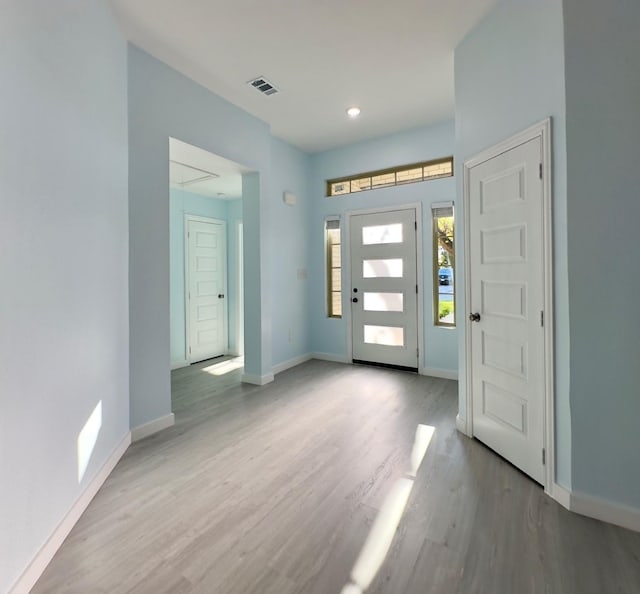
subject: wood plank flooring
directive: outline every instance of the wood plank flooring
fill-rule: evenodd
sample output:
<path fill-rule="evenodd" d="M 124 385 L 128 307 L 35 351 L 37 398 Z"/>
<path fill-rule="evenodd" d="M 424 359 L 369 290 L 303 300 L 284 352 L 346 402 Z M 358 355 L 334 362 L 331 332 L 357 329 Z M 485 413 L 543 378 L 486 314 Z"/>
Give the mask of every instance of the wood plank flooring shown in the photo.
<path fill-rule="evenodd" d="M 216 378 L 205 371 L 211 361 L 172 372 L 176 426 L 131 446 L 35 586 L 33 593 L 69 593 L 338 594 L 344 586 L 379 509 L 395 481 L 406 475 L 418 423 L 434 426 L 436 431 L 415 479 L 414 487 L 387 557 L 368 592 L 383 594 L 599 594 L 640 592 L 640 535 L 568 512 L 544 495 L 541 488 L 479 443 L 461 436 L 455 429 L 457 383 L 383 369 L 311 361 L 276 376 L 275 383 L 261 387 L 240 384 L 240 369 Z"/>

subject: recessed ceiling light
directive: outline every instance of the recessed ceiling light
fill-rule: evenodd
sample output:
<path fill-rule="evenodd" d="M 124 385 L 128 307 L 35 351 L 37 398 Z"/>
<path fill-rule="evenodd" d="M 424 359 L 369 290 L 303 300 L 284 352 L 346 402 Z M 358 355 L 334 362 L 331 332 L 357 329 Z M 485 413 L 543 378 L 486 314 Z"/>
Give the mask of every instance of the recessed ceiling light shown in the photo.
<path fill-rule="evenodd" d="M 346 110 L 347 115 L 351 118 L 355 118 L 359 116 L 361 112 L 360 108 L 356 106 L 352 106 Z"/>

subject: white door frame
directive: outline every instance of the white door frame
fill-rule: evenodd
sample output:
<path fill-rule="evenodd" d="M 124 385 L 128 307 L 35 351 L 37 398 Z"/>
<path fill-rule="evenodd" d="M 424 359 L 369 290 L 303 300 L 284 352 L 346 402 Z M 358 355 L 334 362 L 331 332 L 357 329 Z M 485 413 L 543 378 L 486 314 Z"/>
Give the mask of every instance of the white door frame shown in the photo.
<path fill-rule="evenodd" d="M 351 283 L 351 250 L 350 245 L 351 223 L 351 217 L 355 216 L 402 210 L 415 209 L 417 226 L 416 235 L 416 258 L 418 293 L 417 306 L 418 341 L 418 374 L 425 375 L 424 358 L 424 321 L 423 312 L 424 293 L 423 272 L 423 244 L 422 221 L 422 203 L 410 203 L 397 205 L 347 211 L 345 215 L 345 251 L 346 249 L 344 272 L 349 288 Z M 344 313 L 347 333 L 347 354 L 348 362 L 352 362 L 353 358 L 352 321 L 351 308 L 349 305 Z M 351 294 L 347 293 L 347 303 L 351 304 Z"/>
<path fill-rule="evenodd" d="M 244 356 L 244 253 L 243 249 L 244 243 L 244 234 L 243 219 L 236 221 L 236 244 L 237 256 L 236 260 L 237 264 L 236 268 L 237 280 L 237 285 L 236 289 L 237 293 L 236 322 L 236 354 L 240 356 Z"/>
<path fill-rule="evenodd" d="M 465 236 L 464 246 L 465 302 L 465 310 L 467 314 L 471 311 L 470 292 L 471 283 L 469 231 L 470 227 L 470 171 L 474 167 L 533 139 L 540 138 L 542 149 L 542 173 L 543 177 L 542 226 L 544 318 L 543 337 L 544 358 L 543 363 L 544 410 L 544 440 L 546 456 L 544 489 L 546 493 L 555 498 L 553 491 L 555 483 L 555 406 L 554 383 L 554 331 L 553 290 L 552 191 L 551 168 L 551 119 L 548 118 L 539 123 L 478 154 L 464 163 L 463 180 L 463 193 Z M 473 438 L 473 387 L 471 374 L 472 354 L 469 321 L 465 319 L 466 328 L 465 337 L 465 372 L 467 391 L 466 419 L 463 425 L 468 436 Z"/>
<path fill-rule="evenodd" d="M 223 220 L 189 214 L 185 212 L 184 217 L 184 292 L 185 314 L 185 357 L 188 364 L 192 364 L 192 359 L 190 351 L 191 339 L 190 334 L 189 289 L 189 248 L 188 225 L 190 221 L 219 224 L 223 226 L 225 238 L 225 257 L 223 261 L 224 270 L 223 275 L 225 279 L 224 316 L 223 344 L 225 345 L 224 354 L 228 354 L 228 287 L 227 266 L 228 252 L 226 243 L 227 241 L 227 222 Z"/>

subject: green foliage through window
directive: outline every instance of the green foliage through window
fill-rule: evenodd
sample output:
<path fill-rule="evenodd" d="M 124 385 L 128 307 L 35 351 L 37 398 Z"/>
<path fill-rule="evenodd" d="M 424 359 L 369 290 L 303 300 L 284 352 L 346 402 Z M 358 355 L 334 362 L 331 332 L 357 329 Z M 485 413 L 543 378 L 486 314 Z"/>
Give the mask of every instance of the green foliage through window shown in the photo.
<path fill-rule="evenodd" d="M 433 205 L 432 209 L 433 219 L 433 257 L 434 279 L 434 324 L 441 326 L 455 327 L 455 225 L 453 207 L 452 203 L 445 205 Z"/>

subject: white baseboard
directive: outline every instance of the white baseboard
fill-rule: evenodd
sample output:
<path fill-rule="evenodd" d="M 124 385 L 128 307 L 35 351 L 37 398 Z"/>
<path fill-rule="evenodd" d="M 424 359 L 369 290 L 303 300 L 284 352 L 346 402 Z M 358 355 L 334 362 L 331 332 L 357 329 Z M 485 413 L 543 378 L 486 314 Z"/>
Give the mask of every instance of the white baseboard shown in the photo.
<path fill-rule="evenodd" d="M 131 433 L 127 433 L 101 468 L 89 483 L 48 539 L 32 560 L 21 576 L 9 591 L 10 594 L 28 594 L 40 577 L 53 557 L 110 474 L 131 443 Z"/>
<path fill-rule="evenodd" d="M 454 380 L 458 380 L 458 370 L 450 370 L 435 368 L 422 368 L 420 371 L 420 375 L 422 375 L 439 378 L 446 379 Z"/>
<path fill-rule="evenodd" d="M 555 481 L 547 490 L 547 494 L 565 508 L 569 510 L 571 509 L 571 491 L 560 485 Z"/>
<path fill-rule="evenodd" d="M 606 500 L 583 493 L 570 490 L 557 483 L 553 483 L 547 494 L 564 507 L 572 512 L 638 532 L 640 532 L 640 509 Z"/>
<path fill-rule="evenodd" d="M 186 360 L 183 360 L 179 361 L 171 362 L 171 370 L 179 369 L 182 368 L 187 367 L 191 364 Z"/>
<path fill-rule="evenodd" d="M 291 359 L 282 363 L 273 366 L 273 374 L 275 375 L 289 369 L 308 361 L 312 359 L 312 354 L 306 354 Z"/>
<path fill-rule="evenodd" d="M 340 363 L 352 363 L 345 355 L 338 355 L 330 353 L 315 352 L 311 354 L 311 358 L 321 360 Z"/>
<path fill-rule="evenodd" d="M 468 432 L 466 420 L 462 419 L 459 414 L 457 415 L 456 416 L 456 426 L 457 430 L 468 437 L 471 437 Z"/>
<path fill-rule="evenodd" d="M 570 497 L 571 501 L 570 506 L 571 511 L 583 515 L 626 528 L 635 531 L 640 532 L 640 509 L 630 506 L 613 502 L 582 493 L 573 491 Z"/>
<path fill-rule="evenodd" d="M 170 414 L 156 419 L 136 427 L 132 428 L 131 433 L 132 441 L 134 442 L 138 441 L 167 428 L 175 424 L 175 415 L 171 412 Z"/>
<path fill-rule="evenodd" d="M 242 374 L 241 379 L 242 382 L 260 386 L 265 385 L 274 381 L 274 374 L 272 373 L 261 376 L 250 374 Z"/>

